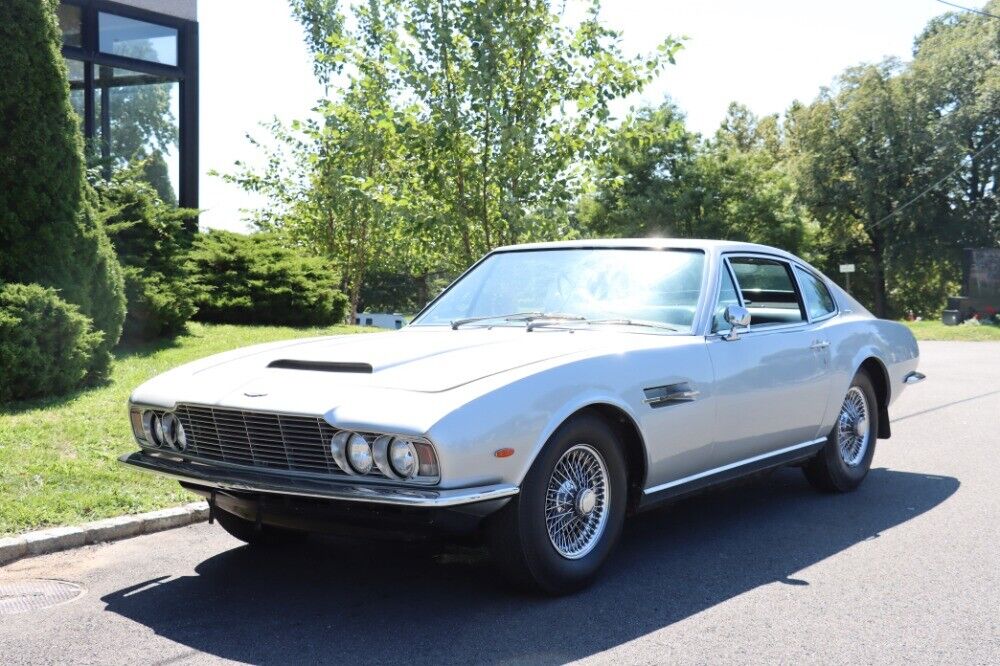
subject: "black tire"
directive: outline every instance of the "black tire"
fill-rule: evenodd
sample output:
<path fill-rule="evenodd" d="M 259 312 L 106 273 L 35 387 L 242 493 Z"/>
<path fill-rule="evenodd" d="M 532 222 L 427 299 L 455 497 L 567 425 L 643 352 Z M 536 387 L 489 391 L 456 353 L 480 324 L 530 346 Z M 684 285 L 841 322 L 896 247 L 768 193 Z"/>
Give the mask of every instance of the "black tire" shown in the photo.
<path fill-rule="evenodd" d="M 806 478 L 813 487 L 824 492 L 848 492 L 857 488 L 868 474 L 875 451 L 879 426 L 879 406 L 874 387 L 867 373 L 861 370 L 854 378 L 848 391 L 848 396 L 854 388 L 860 389 L 867 401 L 867 448 L 863 456 L 855 465 L 849 465 L 841 454 L 839 426 L 835 425 L 822 449 L 802 468 Z M 840 412 L 838 412 L 838 425 L 840 418 Z"/>
<path fill-rule="evenodd" d="M 223 529 L 235 538 L 255 547 L 271 547 L 295 544 L 303 542 L 308 536 L 306 532 L 281 528 L 268 525 L 258 525 L 254 522 L 240 517 L 216 507 L 214 514 L 214 518 Z"/>
<path fill-rule="evenodd" d="M 557 595 L 573 592 L 591 583 L 619 539 L 625 515 L 627 496 L 627 473 L 621 445 L 611 427 L 601 418 L 593 414 L 581 414 L 570 419 L 553 434 L 526 475 L 519 494 L 491 519 L 487 531 L 490 550 L 498 566 L 515 585 L 528 591 Z M 582 444 L 599 453 L 607 473 L 607 519 L 591 550 L 577 559 L 569 559 L 559 553 L 549 536 L 545 520 L 546 496 L 550 478 L 556 465 L 567 451 Z"/>

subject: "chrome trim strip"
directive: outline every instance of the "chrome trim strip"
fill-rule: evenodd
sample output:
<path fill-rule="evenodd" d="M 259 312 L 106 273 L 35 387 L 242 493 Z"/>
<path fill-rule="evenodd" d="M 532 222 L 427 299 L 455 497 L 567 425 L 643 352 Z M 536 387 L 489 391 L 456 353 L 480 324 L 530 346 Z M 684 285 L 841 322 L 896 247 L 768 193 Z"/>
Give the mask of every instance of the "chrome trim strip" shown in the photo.
<path fill-rule="evenodd" d="M 723 472 L 748 464 L 804 448 L 826 441 L 825 437 L 787 447 L 732 463 L 672 481 L 644 490 L 644 494 L 651 494 Z"/>
<path fill-rule="evenodd" d="M 927 378 L 925 374 L 915 371 L 911 371 L 904 376 L 903 380 L 902 380 L 904 384 L 915 384 L 920 382 Z"/>
<path fill-rule="evenodd" d="M 450 507 L 513 496 L 520 492 L 516 485 L 504 484 L 456 489 L 403 488 L 338 482 L 332 479 L 327 481 L 239 471 L 176 461 L 139 451 L 121 456 L 119 462 L 146 472 L 155 473 L 197 485 L 225 490 L 264 493 L 424 508 Z"/>

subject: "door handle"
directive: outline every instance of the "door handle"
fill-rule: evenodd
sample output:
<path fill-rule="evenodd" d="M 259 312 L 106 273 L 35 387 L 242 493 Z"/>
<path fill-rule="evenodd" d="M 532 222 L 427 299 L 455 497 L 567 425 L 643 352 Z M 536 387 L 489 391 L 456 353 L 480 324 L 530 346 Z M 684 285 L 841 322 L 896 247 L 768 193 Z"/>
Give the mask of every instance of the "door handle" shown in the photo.
<path fill-rule="evenodd" d="M 821 340 L 817 340 L 810 345 L 810 349 L 817 351 L 825 349 L 829 347 L 830 345 L 829 341 Z"/>

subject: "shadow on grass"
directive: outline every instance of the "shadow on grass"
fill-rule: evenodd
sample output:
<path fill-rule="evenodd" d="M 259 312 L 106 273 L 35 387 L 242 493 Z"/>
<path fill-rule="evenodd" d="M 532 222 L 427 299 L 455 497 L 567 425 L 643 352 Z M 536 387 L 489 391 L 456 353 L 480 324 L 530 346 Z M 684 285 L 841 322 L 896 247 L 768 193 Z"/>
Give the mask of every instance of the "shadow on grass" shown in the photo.
<path fill-rule="evenodd" d="M 956 478 L 875 469 L 860 490 L 846 495 L 820 495 L 808 487 L 797 470 L 784 469 L 770 477 L 696 498 L 627 520 L 623 541 L 595 586 L 576 595 L 555 599 L 516 595 L 498 580 L 483 551 L 441 545 L 316 539 L 303 547 L 267 552 L 240 546 L 213 556 L 196 565 L 195 574 L 136 581 L 102 598 L 107 610 L 150 628 L 157 634 L 207 655 L 256 664 L 315 663 L 560 663 L 592 655 L 654 632 L 758 587 L 779 582 L 800 590 L 810 585 L 800 571 L 937 507 L 960 487 Z"/>

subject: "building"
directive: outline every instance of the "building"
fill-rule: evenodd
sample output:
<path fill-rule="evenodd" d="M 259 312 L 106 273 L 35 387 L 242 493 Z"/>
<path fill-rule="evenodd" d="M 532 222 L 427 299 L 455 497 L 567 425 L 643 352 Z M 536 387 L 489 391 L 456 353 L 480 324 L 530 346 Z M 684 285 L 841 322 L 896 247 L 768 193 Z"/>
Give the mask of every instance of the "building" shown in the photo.
<path fill-rule="evenodd" d="M 402 315 L 398 313 L 363 313 L 356 314 L 355 320 L 355 324 L 361 326 L 371 326 L 388 329 L 401 329 L 406 323 L 406 318 Z"/>
<path fill-rule="evenodd" d="M 87 140 L 88 162 L 101 165 L 108 172 L 137 158 L 144 160 L 146 176 L 164 198 L 190 208 L 198 208 L 198 45 L 197 0 L 62 0 L 57 12 L 63 39 L 63 52 L 69 72 L 72 105 L 80 118 L 81 128 Z"/>

